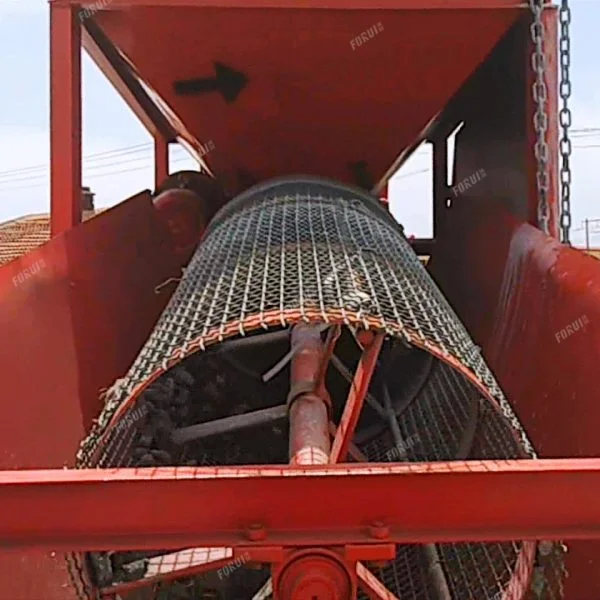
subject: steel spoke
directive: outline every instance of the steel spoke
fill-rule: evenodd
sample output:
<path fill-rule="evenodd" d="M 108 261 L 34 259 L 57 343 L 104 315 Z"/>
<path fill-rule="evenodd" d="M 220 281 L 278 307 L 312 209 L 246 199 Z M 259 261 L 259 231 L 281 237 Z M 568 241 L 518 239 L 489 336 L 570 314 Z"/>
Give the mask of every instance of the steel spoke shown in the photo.
<path fill-rule="evenodd" d="M 376 336 L 370 346 L 366 349 L 361 358 L 355 374 L 341 420 L 333 442 L 329 460 L 330 465 L 344 460 L 347 454 L 371 381 L 384 337 L 383 333 Z"/>

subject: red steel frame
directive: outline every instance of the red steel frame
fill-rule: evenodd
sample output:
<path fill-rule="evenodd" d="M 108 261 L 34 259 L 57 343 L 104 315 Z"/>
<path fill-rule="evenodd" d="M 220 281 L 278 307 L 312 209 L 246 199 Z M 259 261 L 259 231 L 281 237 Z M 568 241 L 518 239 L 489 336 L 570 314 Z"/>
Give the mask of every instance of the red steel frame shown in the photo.
<path fill-rule="evenodd" d="M 278 546 L 320 546 L 359 545 L 354 559 L 366 559 L 377 544 L 471 541 L 600 538 L 600 459 L 564 459 L 528 461 L 489 461 L 399 465 L 342 465 L 286 467 L 119 469 L 107 471 L 0 471 L 0 537 L 7 548 L 33 547 L 55 550 L 87 550 L 174 549 L 188 546 L 230 546 L 256 549 Z M 81 27 L 76 0 L 51 0 L 51 186 L 52 236 L 65 232 L 80 221 L 81 155 Z M 349 443 L 375 364 L 381 339 L 377 337 L 361 361 L 340 429 L 335 434 L 329 463 L 335 463 L 353 449 Z M 136 112 L 151 130 L 155 141 L 155 173 L 157 184 L 169 173 L 168 144 L 175 139 L 172 131 L 150 107 L 151 102 L 121 74 L 122 93 L 137 97 Z M 112 0 L 107 9 L 129 6 L 219 6 L 253 8 L 291 8 L 281 0 Z M 292 8 L 341 8 L 364 9 L 422 8 L 422 0 L 298 0 Z M 384 589 L 377 591 L 358 564 L 358 576 L 374 597 L 385 597 Z M 344 497 L 344 502 L 312 504 L 307 498 Z M 514 5 L 514 0 L 496 0 L 485 5 L 501 8 Z M 464 8 L 481 6 L 478 0 L 461 0 Z M 198 497 L 212 499 L 198 512 Z M 428 3 L 431 8 L 447 6 L 446 0 Z M 122 506 L 120 511 L 102 511 L 102 506 Z M 439 511 L 439 498 L 444 498 L 445 511 Z"/>
<path fill-rule="evenodd" d="M 52 236 L 56 236 L 79 223 L 81 219 L 80 199 L 81 177 L 81 66 L 80 51 L 84 37 L 88 42 L 88 48 L 107 69 L 103 69 L 122 96 L 155 138 L 155 176 L 157 183 L 168 171 L 165 145 L 176 139 L 176 133 L 169 121 L 132 76 L 122 66 L 102 39 L 103 35 L 93 23 L 86 24 L 86 31 L 82 31 L 82 26 L 78 13 L 82 4 L 81 0 L 50 0 L 51 94 L 51 223 Z M 171 7 L 200 7 L 306 9 L 339 9 L 364 10 L 423 9 L 423 0 L 330 0 L 325 3 L 321 0 L 299 0 L 293 4 L 282 0 L 112 0 L 103 4 L 102 10 L 111 10 L 126 7 L 156 6 Z M 453 0 L 452 4 L 456 9 L 479 8 L 513 8 L 516 0 Z M 448 0 L 428 0 L 427 7 L 431 9 L 448 8 Z"/>
<path fill-rule="evenodd" d="M 81 85 L 81 27 L 77 17 L 77 10 L 72 6 L 61 6 L 53 4 L 50 11 L 51 81 L 50 103 L 51 107 L 51 232 L 54 236 L 76 225 L 81 219 L 80 195 L 81 185 L 81 122 L 82 118 Z"/>
<path fill-rule="evenodd" d="M 600 459 L 547 459 L 537 460 L 450 462 L 400 465 L 373 464 L 296 467 L 247 467 L 16 471 L 0 471 L 0 534 L 4 548 L 32 547 L 53 550 L 85 550 L 177 549 L 186 546 L 253 546 L 335 544 L 363 544 L 371 542 L 415 543 L 531 539 L 594 539 L 600 537 Z M 251 544 L 251 530 L 258 524 L 264 528 L 264 537 Z M 312 503 L 307 498 L 344 498 L 343 502 Z M 211 498 L 198 510 L 198 498 Z M 101 507 L 120 506 L 118 511 Z M 443 497 L 445 510 L 438 509 Z"/>

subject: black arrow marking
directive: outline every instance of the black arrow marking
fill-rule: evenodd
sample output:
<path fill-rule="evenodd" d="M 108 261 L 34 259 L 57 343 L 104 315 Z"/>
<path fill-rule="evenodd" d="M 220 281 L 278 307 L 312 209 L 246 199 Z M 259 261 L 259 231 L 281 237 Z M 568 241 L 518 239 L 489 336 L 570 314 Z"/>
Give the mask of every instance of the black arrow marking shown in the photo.
<path fill-rule="evenodd" d="M 215 62 L 215 77 L 201 78 L 179 81 L 174 83 L 174 90 L 177 95 L 188 95 L 209 93 L 219 91 L 227 103 L 231 103 L 235 101 L 240 93 L 246 86 L 249 80 L 244 74 L 219 62 Z"/>

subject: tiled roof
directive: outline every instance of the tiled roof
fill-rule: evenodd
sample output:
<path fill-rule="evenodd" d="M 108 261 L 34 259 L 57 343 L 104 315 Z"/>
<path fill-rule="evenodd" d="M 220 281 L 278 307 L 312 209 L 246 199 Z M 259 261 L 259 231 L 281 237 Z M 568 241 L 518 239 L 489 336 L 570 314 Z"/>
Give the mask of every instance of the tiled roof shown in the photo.
<path fill-rule="evenodd" d="M 587 251 L 590 255 L 598 259 L 600 259 L 600 249 L 591 249 Z"/>
<path fill-rule="evenodd" d="M 50 239 L 50 216 L 47 214 L 39 214 L 35 215 L 29 215 L 0 224 L 0 266 L 5 264 L 28 253 L 46 242 Z M 93 216 L 95 213 L 87 212 L 83 215 L 84 221 Z"/>
<path fill-rule="evenodd" d="M 22 256 L 43 244 L 50 239 L 50 218 L 48 214 L 39 214 L 26 216 L 0 224 L 0 266 Z M 86 211 L 83 215 L 83 221 L 106 209 L 97 209 L 96 213 Z M 590 249 L 587 253 L 600 260 L 600 249 Z M 427 264 L 429 257 L 421 257 L 422 261 Z"/>

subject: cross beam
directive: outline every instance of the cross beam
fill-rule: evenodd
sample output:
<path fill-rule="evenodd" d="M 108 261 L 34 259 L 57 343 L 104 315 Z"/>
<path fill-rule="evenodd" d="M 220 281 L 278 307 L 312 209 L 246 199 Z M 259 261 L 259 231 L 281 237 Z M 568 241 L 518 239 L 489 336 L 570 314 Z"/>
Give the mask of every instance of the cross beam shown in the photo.
<path fill-rule="evenodd" d="M 171 468 L 95 470 L 0 471 L 0 541 L 5 548 L 33 547 L 54 550 L 86 550 L 173 549 L 196 546 L 234 546 L 247 543 L 251 536 L 261 545 L 317 545 L 377 542 L 415 543 L 528 539 L 600 539 L 600 459 L 562 459 L 554 460 L 491 461 L 396 465 L 337 465 L 295 468 L 285 467 Z"/>

